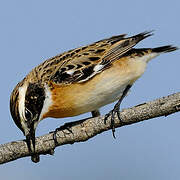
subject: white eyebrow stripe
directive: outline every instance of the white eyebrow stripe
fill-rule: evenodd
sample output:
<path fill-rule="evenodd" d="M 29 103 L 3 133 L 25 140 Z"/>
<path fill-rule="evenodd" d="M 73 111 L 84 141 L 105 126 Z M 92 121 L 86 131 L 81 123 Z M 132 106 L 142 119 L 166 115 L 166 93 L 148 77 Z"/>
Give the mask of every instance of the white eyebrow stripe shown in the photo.
<path fill-rule="evenodd" d="M 25 118 L 25 97 L 27 88 L 27 84 L 26 84 L 21 87 L 19 87 L 19 105 L 18 109 L 19 107 L 19 111 L 21 122 L 23 118 L 24 120 Z"/>

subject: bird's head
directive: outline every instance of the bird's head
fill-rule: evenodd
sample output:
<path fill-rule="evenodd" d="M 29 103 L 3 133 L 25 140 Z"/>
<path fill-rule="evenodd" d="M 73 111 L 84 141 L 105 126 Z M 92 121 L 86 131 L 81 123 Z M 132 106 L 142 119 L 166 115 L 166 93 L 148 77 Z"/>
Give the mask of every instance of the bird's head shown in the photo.
<path fill-rule="evenodd" d="M 18 127 L 23 133 L 26 137 L 27 144 L 29 149 L 31 153 L 35 153 L 35 131 L 38 124 L 41 119 L 41 114 L 43 107 L 45 99 L 45 92 L 44 88 L 39 84 L 41 83 L 31 83 L 24 80 L 18 84 L 17 85 L 14 89 L 11 95 L 10 100 L 10 111 L 13 119 L 15 123 Z"/>

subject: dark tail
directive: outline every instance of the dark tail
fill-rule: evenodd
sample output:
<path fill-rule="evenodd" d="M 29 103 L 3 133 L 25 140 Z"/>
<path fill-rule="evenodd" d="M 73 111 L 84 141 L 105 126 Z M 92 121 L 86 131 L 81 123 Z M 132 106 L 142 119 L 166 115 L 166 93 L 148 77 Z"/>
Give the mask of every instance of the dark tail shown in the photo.
<path fill-rule="evenodd" d="M 166 45 L 168 46 L 163 46 L 155 48 L 152 48 L 152 52 L 161 53 L 171 52 L 179 49 L 180 48 L 170 45 Z"/>
<path fill-rule="evenodd" d="M 145 31 L 143 32 L 138 34 L 131 37 L 129 38 L 133 38 L 137 40 L 138 42 L 148 37 L 153 35 L 152 31 L 153 32 L 153 30 L 151 31 Z"/>

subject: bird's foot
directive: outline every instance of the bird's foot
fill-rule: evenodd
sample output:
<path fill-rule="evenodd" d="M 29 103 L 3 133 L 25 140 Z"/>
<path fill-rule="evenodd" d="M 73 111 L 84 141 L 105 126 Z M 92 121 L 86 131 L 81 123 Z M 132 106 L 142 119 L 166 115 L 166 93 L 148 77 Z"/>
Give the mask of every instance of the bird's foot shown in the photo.
<path fill-rule="evenodd" d="M 106 124 L 108 118 L 111 116 L 111 124 L 112 134 L 114 138 L 116 138 L 115 135 L 115 127 L 114 116 L 115 114 L 113 110 L 110 111 L 110 112 L 105 115 L 104 122 Z"/>
<path fill-rule="evenodd" d="M 68 122 L 70 123 L 65 123 L 64 125 L 59 127 L 58 129 L 57 127 L 53 133 L 53 139 L 56 147 L 58 144 L 57 137 L 57 133 L 58 131 L 67 130 L 71 133 L 73 133 L 71 129 L 71 128 L 74 123 L 75 122 Z"/>
<path fill-rule="evenodd" d="M 122 124 L 125 124 L 125 122 L 123 122 L 120 116 L 120 110 L 119 112 L 120 107 L 120 103 L 118 102 L 117 102 L 114 107 L 113 110 L 112 110 L 108 113 L 105 115 L 104 122 L 106 124 L 108 118 L 111 117 L 110 121 L 111 119 L 111 124 L 112 134 L 114 138 L 116 138 L 115 135 L 115 117 L 116 113 L 119 120 Z"/>

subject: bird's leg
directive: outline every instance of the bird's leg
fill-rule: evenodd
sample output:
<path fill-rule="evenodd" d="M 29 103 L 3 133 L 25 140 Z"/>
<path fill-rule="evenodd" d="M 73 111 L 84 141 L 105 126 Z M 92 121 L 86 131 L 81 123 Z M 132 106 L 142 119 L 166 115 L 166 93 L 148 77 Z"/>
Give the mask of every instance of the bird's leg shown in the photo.
<path fill-rule="evenodd" d="M 95 110 L 91 112 L 92 116 L 92 117 L 96 117 L 100 116 L 100 112 L 97 108 L 97 110 Z"/>
<path fill-rule="evenodd" d="M 113 137 L 115 138 L 115 125 L 114 121 L 115 115 L 117 112 L 118 119 L 119 119 L 121 123 L 125 123 L 121 120 L 120 113 L 119 109 L 120 111 L 120 106 L 122 101 L 127 94 L 129 90 L 131 87 L 131 85 L 127 85 L 125 89 L 126 90 L 124 90 L 122 95 L 118 101 L 115 105 L 113 109 L 114 110 L 112 110 L 107 114 L 105 115 L 104 122 L 106 125 L 106 122 L 109 116 L 111 116 L 111 125 Z"/>

